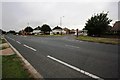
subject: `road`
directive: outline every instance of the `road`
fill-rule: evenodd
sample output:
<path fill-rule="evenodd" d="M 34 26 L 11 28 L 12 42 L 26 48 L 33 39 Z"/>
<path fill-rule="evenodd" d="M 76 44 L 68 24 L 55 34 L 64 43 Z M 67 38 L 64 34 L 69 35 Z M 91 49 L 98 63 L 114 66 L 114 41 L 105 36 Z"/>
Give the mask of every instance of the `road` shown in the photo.
<path fill-rule="evenodd" d="M 22 56 L 28 60 L 41 75 L 45 78 L 89 78 L 93 79 L 98 78 L 102 79 L 107 78 L 118 78 L 118 45 L 114 45 L 97 43 L 90 42 L 80 41 L 74 39 L 70 36 L 56 37 L 42 37 L 26 36 L 8 35 L 6 35 L 5 38 L 20 52 Z"/>

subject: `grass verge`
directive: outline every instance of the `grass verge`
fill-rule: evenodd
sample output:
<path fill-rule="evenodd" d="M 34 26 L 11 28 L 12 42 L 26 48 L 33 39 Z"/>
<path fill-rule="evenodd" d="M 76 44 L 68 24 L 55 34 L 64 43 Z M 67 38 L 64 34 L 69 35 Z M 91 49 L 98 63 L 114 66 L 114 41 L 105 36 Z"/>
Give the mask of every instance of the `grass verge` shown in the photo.
<path fill-rule="evenodd" d="M 80 36 L 75 39 L 80 40 L 87 41 L 100 43 L 113 44 L 120 44 L 120 39 L 114 38 L 106 38 L 96 37 L 84 36 Z"/>
<path fill-rule="evenodd" d="M 0 38 L 0 44 L 6 43 L 6 41 L 5 40 Z"/>
<path fill-rule="evenodd" d="M 15 53 L 14 55 L 4 56 L 2 56 L 2 77 L 3 79 L 8 78 L 27 78 L 25 79 L 29 78 L 29 75 L 26 69 L 24 69 L 19 58 Z"/>

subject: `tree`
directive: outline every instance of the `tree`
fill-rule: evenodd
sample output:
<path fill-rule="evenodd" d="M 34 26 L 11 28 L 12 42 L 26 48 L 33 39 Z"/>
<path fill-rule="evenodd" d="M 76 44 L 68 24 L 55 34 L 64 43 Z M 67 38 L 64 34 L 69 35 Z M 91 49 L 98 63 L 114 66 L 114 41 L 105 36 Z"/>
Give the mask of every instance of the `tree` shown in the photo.
<path fill-rule="evenodd" d="M 25 28 L 24 31 L 28 32 L 32 32 L 34 30 L 29 26 Z"/>
<path fill-rule="evenodd" d="M 49 25 L 45 24 L 43 26 L 42 24 L 41 31 L 45 34 L 50 34 L 51 29 Z"/>
<path fill-rule="evenodd" d="M 6 33 L 10 34 L 8 33 L 13 34 L 15 35 L 17 33 L 13 30 L 11 30 Z"/>
<path fill-rule="evenodd" d="M 6 31 L 2 31 L 2 34 L 6 34 Z"/>
<path fill-rule="evenodd" d="M 88 35 L 90 36 L 94 35 L 97 36 L 101 36 L 99 35 L 103 34 L 108 30 L 109 26 L 109 25 L 112 20 L 107 17 L 108 13 L 109 12 L 105 13 L 101 13 L 93 16 L 89 19 L 88 20 L 85 27 L 85 30 L 88 30 Z"/>

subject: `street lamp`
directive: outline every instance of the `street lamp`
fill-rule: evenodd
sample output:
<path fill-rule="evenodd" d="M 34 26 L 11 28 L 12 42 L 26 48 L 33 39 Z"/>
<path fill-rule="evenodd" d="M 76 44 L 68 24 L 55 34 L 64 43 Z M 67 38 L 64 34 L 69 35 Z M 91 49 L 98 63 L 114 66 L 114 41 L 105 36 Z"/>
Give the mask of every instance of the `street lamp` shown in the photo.
<path fill-rule="evenodd" d="M 65 16 L 61 16 L 63 17 L 60 17 L 60 26 L 62 26 L 62 18 Z"/>
<path fill-rule="evenodd" d="M 62 18 L 65 16 L 61 16 L 63 17 L 60 17 L 60 27 L 62 27 Z M 62 29 L 61 31 L 61 36 L 62 34 Z"/>

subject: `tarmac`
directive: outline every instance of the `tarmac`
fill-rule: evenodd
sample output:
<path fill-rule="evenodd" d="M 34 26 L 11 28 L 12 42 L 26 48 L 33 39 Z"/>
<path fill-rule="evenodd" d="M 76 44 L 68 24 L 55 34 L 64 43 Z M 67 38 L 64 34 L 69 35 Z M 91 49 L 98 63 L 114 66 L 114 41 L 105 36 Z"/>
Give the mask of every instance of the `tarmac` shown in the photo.
<path fill-rule="evenodd" d="M 7 43 L 1 44 L 1 46 L 6 46 L 8 48 L 1 50 L 0 51 L 0 55 L 11 55 L 16 54 L 20 57 L 24 64 L 24 66 L 28 71 L 30 74 L 31 75 L 33 76 L 33 79 L 38 80 L 43 80 L 43 78 L 33 66 L 20 54 L 8 41 L 4 38 L 5 39 Z"/>

